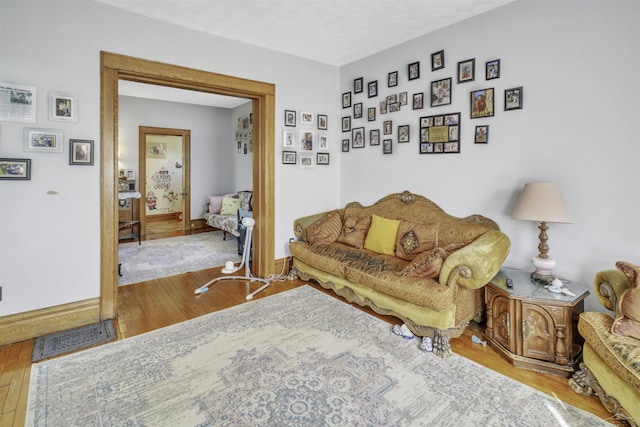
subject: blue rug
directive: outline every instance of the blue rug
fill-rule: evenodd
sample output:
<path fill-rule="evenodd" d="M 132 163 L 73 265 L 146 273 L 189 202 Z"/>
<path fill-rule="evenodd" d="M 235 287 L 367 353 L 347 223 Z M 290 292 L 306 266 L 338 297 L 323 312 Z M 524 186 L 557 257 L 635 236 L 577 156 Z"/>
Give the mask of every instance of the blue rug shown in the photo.
<path fill-rule="evenodd" d="M 603 420 L 456 355 L 445 360 L 420 350 L 418 340 L 406 340 L 392 333 L 390 325 L 315 289 L 306 286 L 263 298 L 142 335 L 32 365 L 26 426 L 342 426 L 545 426 L 556 425 L 605 426 Z"/>

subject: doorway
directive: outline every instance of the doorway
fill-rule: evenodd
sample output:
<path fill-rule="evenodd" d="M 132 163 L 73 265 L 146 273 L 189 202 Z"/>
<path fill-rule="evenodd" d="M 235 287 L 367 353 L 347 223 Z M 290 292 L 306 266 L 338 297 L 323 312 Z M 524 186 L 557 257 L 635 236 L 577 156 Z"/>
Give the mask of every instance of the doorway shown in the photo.
<path fill-rule="evenodd" d="M 106 52 L 101 52 L 101 204 L 102 211 L 101 224 L 101 244 L 100 315 L 102 319 L 116 318 L 118 289 L 117 282 L 117 169 L 118 138 L 117 129 L 118 105 L 118 81 L 125 80 L 177 88 L 246 98 L 252 100 L 253 134 L 254 153 L 253 158 L 253 210 L 256 221 L 253 246 L 253 270 L 257 276 L 265 277 L 275 272 L 274 237 L 274 169 L 275 147 L 274 139 L 275 107 L 275 88 L 273 84 L 239 78 Z"/>

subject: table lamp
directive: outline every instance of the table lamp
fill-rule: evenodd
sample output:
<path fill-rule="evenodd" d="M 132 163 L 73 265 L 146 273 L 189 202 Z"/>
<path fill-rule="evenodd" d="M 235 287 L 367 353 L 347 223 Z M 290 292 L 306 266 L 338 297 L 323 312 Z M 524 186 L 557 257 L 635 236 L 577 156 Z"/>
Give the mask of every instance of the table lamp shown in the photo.
<path fill-rule="evenodd" d="M 554 183 L 526 183 L 512 214 L 511 219 L 539 222 L 539 255 L 530 259 L 536 269 L 531 275 L 531 280 L 536 283 L 547 285 L 556 278 L 551 272 L 557 263 L 547 255 L 549 250 L 547 232 L 548 228 L 547 223 L 574 223 L 559 189 Z"/>

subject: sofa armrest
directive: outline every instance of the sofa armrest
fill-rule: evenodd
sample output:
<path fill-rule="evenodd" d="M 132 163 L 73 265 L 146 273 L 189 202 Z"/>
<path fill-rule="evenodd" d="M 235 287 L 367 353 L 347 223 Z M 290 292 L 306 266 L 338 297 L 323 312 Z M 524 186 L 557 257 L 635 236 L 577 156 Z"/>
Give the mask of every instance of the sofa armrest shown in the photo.
<path fill-rule="evenodd" d="M 294 230 L 295 235 L 298 240 L 307 241 L 306 230 L 309 226 L 318 221 L 332 211 L 328 211 L 296 219 L 293 224 Z M 342 217 L 342 210 L 338 210 Z"/>
<path fill-rule="evenodd" d="M 482 288 L 496 275 L 508 255 L 510 248 L 510 240 L 505 234 L 497 230 L 490 230 L 480 236 L 476 240 L 448 256 L 444 261 L 440 273 L 439 282 L 450 286 L 455 285 L 454 281 L 470 289 Z"/>
<path fill-rule="evenodd" d="M 616 317 L 618 316 L 618 301 L 623 292 L 632 285 L 628 277 L 619 270 L 615 269 L 602 271 L 597 273 L 594 279 L 594 288 L 597 298 L 604 307 L 614 312 Z"/>

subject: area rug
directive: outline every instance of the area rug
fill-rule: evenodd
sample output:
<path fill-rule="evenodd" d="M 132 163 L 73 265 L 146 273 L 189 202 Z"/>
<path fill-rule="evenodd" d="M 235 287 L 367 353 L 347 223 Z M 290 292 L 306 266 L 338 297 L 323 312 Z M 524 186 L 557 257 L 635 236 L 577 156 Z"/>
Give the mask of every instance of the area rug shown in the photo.
<path fill-rule="evenodd" d="M 32 363 L 37 361 L 86 348 L 113 340 L 117 338 L 112 320 L 106 320 L 101 322 L 51 334 L 35 338 L 32 354 Z"/>
<path fill-rule="evenodd" d="M 80 425 L 85 426 L 412 426 L 605 426 L 603 420 L 456 355 L 445 360 L 420 350 L 417 339 L 407 340 L 392 333 L 390 325 L 307 285 L 290 291 L 263 298 L 145 334 L 32 365 L 26 426 Z"/>
<path fill-rule="evenodd" d="M 229 260 L 236 262 L 241 260 L 241 256 L 237 254 L 237 240 L 232 236 L 228 236 L 225 242 L 222 232 L 207 232 L 191 235 L 144 241 L 139 246 L 137 242 L 126 243 L 118 245 L 118 259 L 122 276 L 118 276 L 118 284 L 121 286 L 175 275 L 224 265 Z"/>

